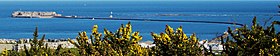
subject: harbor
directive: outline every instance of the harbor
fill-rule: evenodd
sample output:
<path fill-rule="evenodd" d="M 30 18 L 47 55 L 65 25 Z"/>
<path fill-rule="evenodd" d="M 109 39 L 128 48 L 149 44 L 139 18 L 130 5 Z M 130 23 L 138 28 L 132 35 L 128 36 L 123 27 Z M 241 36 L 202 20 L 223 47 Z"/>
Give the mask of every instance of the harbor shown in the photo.
<path fill-rule="evenodd" d="M 234 22 L 226 22 L 210 21 L 202 21 L 196 20 L 198 21 L 188 20 L 171 20 L 155 19 L 144 19 L 128 18 L 117 18 L 113 17 L 113 12 L 110 12 L 112 13 L 108 16 L 110 17 L 100 17 L 84 16 L 63 16 L 62 14 L 58 14 L 55 12 L 40 12 L 32 11 L 34 12 L 24 11 L 14 11 L 16 12 L 12 13 L 12 17 L 15 18 L 57 18 L 72 19 L 82 19 L 97 20 L 122 20 L 137 21 L 149 21 L 164 22 L 186 22 L 201 23 L 207 23 L 220 24 L 224 24 L 235 25 L 242 26 L 245 24 Z"/>
<path fill-rule="evenodd" d="M 1 9 L 0 20 L 0 55 L 3 56 L 276 56 L 280 54 L 280 5 L 278 0 L 271 0 L 267 1 L 253 0 L 248 1 L 238 0 L 219 1 L 207 0 L 196 1 L 188 0 L 108 0 L 41 0 L 3 0 L 0 4 Z"/>

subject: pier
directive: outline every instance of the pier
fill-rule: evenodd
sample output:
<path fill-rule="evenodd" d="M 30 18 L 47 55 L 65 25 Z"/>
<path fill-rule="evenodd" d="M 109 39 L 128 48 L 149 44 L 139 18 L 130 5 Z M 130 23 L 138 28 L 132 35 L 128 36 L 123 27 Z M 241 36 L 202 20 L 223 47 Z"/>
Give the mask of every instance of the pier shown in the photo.
<path fill-rule="evenodd" d="M 136 21 L 148 21 L 163 22 L 186 22 L 201 23 L 206 23 L 221 24 L 225 24 L 234 25 L 243 26 L 244 24 L 232 22 L 225 22 L 211 21 L 201 21 L 187 20 L 168 20 L 154 19 L 140 19 L 126 18 L 103 18 L 99 17 L 101 18 L 86 17 L 76 17 L 72 16 L 74 17 L 61 17 L 59 18 L 73 19 L 84 19 L 99 20 L 121 20 Z"/>

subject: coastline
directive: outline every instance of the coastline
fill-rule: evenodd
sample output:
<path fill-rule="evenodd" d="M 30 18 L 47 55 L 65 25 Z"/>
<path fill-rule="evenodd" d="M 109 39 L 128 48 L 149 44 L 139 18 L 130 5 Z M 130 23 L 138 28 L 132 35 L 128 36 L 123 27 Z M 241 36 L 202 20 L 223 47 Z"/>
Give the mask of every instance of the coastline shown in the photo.
<path fill-rule="evenodd" d="M 15 50 L 17 51 L 24 50 L 24 46 L 25 44 L 27 48 L 30 48 L 30 43 L 28 43 L 32 40 L 30 39 L 22 39 L 18 40 L 14 39 L 0 39 L 0 42 L 14 42 L 12 43 L 0 43 L 0 52 L 1 52 L 6 49 L 7 50 Z M 50 39 L 46 40 L 44 40 L 44 45 L 46 45 L 51 49 L 55 49 L 60 45 L 62 45 L 62 48 L 77 48 L 67 40 L 65 39 L 59 39 L 61 40 L 55 39 L 48 40 Z M 216 39 L 211 41 L 205 40 L 203 40 L 199 41 L 199 45 L 201 45 L 206 46 L 207 50 L 208 49 L 210 48 L 208 47 L 207 46 L 212 46 L 212 50 L 214 50 L 218 51 L 223 50 L 221 43 Z M 141 47 L 145 48 L 149 48 L 150 47 L 157 46 L 152 42 L 154 41 L 141 41 L 138 43 Z M 77 42 L 76 40 L 73 41 Z M 23 41 L 20 43 L 18 42 Z M 39 38 L 38 40 L 40 40 Z"/>

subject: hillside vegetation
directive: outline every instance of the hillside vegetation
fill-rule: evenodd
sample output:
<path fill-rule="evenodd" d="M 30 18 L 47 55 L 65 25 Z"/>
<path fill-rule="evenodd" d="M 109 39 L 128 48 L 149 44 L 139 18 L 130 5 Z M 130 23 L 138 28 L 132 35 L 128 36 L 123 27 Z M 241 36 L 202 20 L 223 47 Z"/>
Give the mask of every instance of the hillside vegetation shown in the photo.
<path fill-rule="evenodd" d="M 24 48 L 24 50 L 19 51 L 9 50 L 5 50 L 0 54 L 3 56 L 60 56 L 115 56 L 167 56 L 171 55 L 180 56 L 193 55 L 197 56 L 210 55 L 216 56 L 214 55 L 237 56 L 273 56 L 280 55 L 280 44 L 279 46 L 280 33 L 275 31 L 275 25 L 279 25 L 280 23 L 279 21 L 275 21 L 270 25 L 266 27 L 259 25 L 256 20 L 257 20 L 255 16 L 252 22 L 252 26 L 248 26 L 246 25 L 239 28 L 233 29 L 229 27 L 227 32 L 229 33 L 229 37 L 223 38 L 220 39 L 221 43 L 223 46 L 223 50 L 217 54 L 215 54 L 209 45 L 210 49 L 208 49 L 202 44 L 198 44 L 199 41 L 196 36 L 195 33 L 189 36 L 185 34 L 181 26 L 176 29 L 174 29 L 167 24 L 165 30 L 161 33 L 156 33 L 150 32 L 153 39 L 155 46 L 146 48 L 142 47 L 138 44 L 142 39 L 143 37 L 139 35 L 141 32 L 133 32 L 132 27 L 130 22 L 124 25 L 122 24 L 116 32 L 114 32 L 104 29 L 104 33 L 99 33 L 97 25 L 94 25 L 92 31 L 88 37 L 86 32 L 79 32 L 79 33 L 75 40 L 69 39 L 67 40 L 77 48 L 62 48 L 60 44 L 56 49 L 51 49 L 46 45 L 44 45 L 44 41 L 45 35 L 43 35 L 42 39 L 37 40 L 38 36 L 38 31 L 37 26 L 34 33 L 34 38 L 30 44 L 32 48 Z"/>

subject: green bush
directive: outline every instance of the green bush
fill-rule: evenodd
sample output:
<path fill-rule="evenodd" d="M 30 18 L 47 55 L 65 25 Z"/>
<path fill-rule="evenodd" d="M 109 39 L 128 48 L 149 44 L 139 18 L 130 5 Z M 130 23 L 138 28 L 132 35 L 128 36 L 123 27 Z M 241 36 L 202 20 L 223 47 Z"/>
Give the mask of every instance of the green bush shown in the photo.
<path fill-rule="evenodd" d="M 264 56 L 269 56 L 274 55 L 272 56 L 279 55 L 280 55 L 279 46 L 280 33 L 278 32 L 276 33 L 274 25 L 277 24 L 279 24 L 279 21 L 275 21 L 269 26 L 265 28 L 264 27 L 259 25 L 256 20 L 256 17 L 254 17 L 252 23 L 254 24 L 249 28 L 248 29 L 246 25 L 240 28 L 236 28 L 235 30 L 231 30 L 231 28 L 228 29 L 228 33 L 229 33 L 232 39 L 230 41 L 230 38 L 227 38 L 226 42 L 223 42 L 224 47 L 224 51 L 221 53 L 224 55 L 234 55 L 234 56 L 238 55 L 242 56 L 245 55 L 259 56 L 257 55 Z"/>
<path fill-rule="evenodd" d="M 151 54 L 152 55 L 160 55 L 158 56 L 165 55 L 169 56 L 172 55 L 185 55 L 183 56 L 188 55 L 202 55 L 202 52 L 201 47 L 198 43 L 198 39 L 197 39 L 195 34 L 192 34 L 190 37 L 190 38 L 183 32 L 182 27 L 181 25 L 175 32 L 170 26 L 166 25 L 165 33 L 156 34 L 152 32 L 151 35 L 153 36 L 154 44 L 156 44 L 156 46 L 151 48 L 152 49 Z"/>
<path fill-rule="evenodd" d="M 96 25 L 94 25 L 91 36 L 90 35 L 91 41 L 89 41 L 88 37 L 86 34 L 86 32 L 80 32 L 78 37 L 76 38 L 77 42 L 74 41 L 69 39 L 69 42 L 75 45 L 79 50 L 79 54 L 83 56 L 94 56 L 98 55 L 98 56 L 102 55 L 107 56 L 105 55 L 114 56 L 123 56 L 123 55 L 127 56 L 142 55 L 146 55 L 148 54 L 148 50 L 145 48 L 141 47 L 138 43 L 142 38 L 142 36 L 139 36 L 139 32 L 136 32 L 132 33 L 132 31 L 131 27 L 130 22 L 129 23 L 124 26 L 125 25 L 121 25 L 121 26 L 117 31 L 116 33 L 113 33 L 109 31 L 106 29 L 104 29 L 104 35 L 103 39 L 101 39 L 102 35 L 101 37 L 102 34 L 97 31 L 98 26 Z"/>
<path fill-rule="evenodd" d="M 68 56 L 72 56 L 74 55 L 70 52 L 66 51 L 61 51 L 61 49 L 63 49 L 60 44 L 56 49 L 52 49 L 48 47 L 47 42 L 46 44 L 44 40 L 45 36 L 44 34 L 42 37 L 43 38 L 39 40 L 37 39 L 38 37 L 38 29 L 36 26 L 36 28 L 33 35 L 34 37 L 32 41 L 31 39 L 31 41 L 29 49 L 25 44 L 24 46 L 24 50 L 21 50 L 17 52 L 17 50 L 6 50 L 6 49 L 0 54 L 3 56 L 66 56 L 64 55 Z"/>

